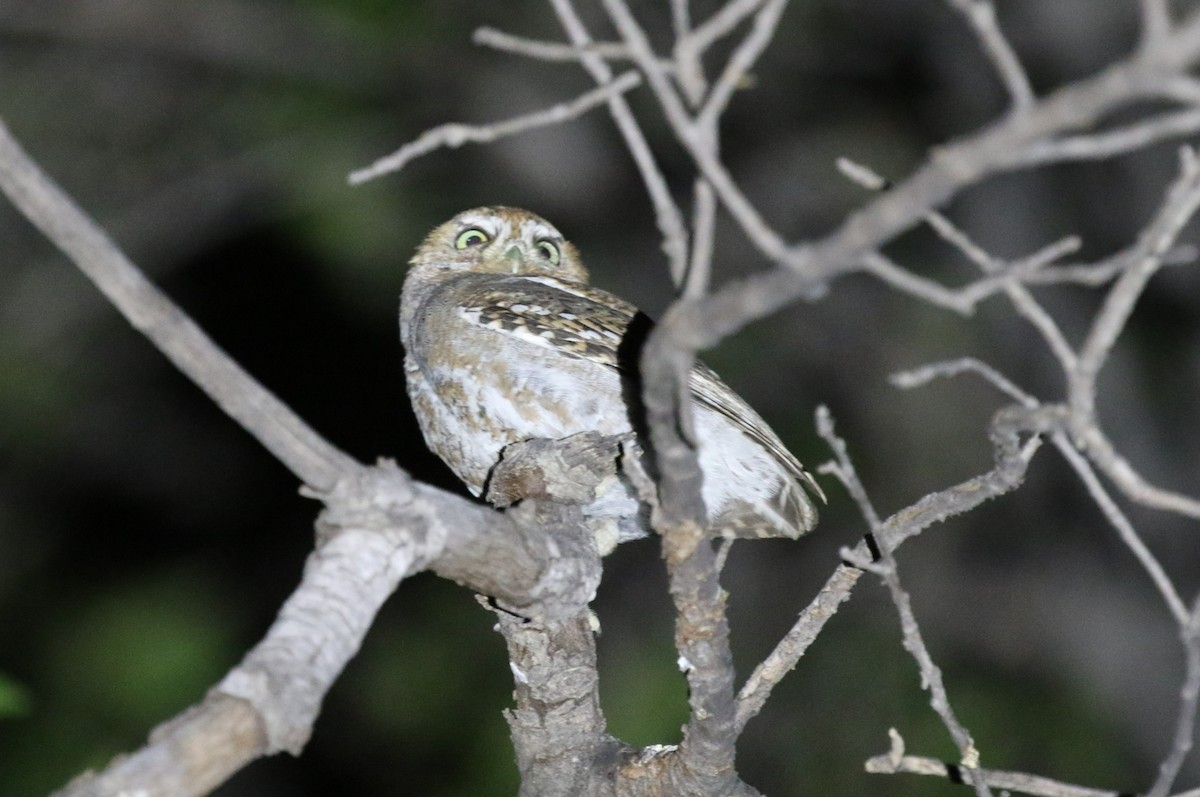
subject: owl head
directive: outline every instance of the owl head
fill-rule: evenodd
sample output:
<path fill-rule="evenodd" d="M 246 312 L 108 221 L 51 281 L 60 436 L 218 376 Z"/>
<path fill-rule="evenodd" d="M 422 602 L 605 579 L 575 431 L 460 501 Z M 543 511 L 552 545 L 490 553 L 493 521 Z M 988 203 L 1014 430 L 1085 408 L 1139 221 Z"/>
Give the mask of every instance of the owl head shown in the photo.
<path fill-rule="evenodd" d="M 588 282 L 588 274 L 574 246 L 565 240 L 556 228 L 540 217 L 522 209 L 495 206 L 471 209 L 460 213 L 431 232 L 410 262 L 414 268 L 444 272 L 458 271 L 526 275 L 548 276 L 584 283 Z"/>

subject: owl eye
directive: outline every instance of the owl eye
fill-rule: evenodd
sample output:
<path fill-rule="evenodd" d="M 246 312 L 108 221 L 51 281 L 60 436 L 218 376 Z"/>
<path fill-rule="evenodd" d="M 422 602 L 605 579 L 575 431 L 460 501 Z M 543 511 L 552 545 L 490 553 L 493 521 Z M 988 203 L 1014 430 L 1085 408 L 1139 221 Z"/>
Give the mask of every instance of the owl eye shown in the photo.
<path fill-rule="evenodd" d="M 488 242 L 489 237 L 484 231 L 474 228 L 470 228 L 459 234 L 455 240 L 455 248 L 461 250 L 482 245 Z"/>
<path fill-rule="evenodd" d="M 559 247 L 549 240 L 542 240 L 537 242 L 536 246 L 538 251 L 553 265 L 558 265 L 561 257 Z"/>

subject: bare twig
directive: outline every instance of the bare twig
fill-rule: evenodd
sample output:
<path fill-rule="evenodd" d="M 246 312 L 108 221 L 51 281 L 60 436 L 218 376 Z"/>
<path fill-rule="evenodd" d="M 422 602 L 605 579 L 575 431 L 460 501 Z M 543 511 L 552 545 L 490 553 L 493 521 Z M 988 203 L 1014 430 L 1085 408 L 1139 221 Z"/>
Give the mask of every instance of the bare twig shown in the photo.
<path fill-rule="evenodd" d="M 770 257 L 781 260 L 787 259 L 787 249 L 781 237 L 770 228 L 750 202 L 742 193 L 711 147 L 704 126 L 695 124 L 667 75 L 661 68 L 646 36 L 623 0 L 603 0 L 605 8 L 647 79 L 675 134 L 688 150 L 703 175 L 712 185 L 729 211 L 748 232 L 756 243 L 764 247 Z"/>
<path fill-rule="evenodd" d="M 1026 114 L 1013 114 L 972 136 L 938 149 L 930 160 L 911 176 L 848 217 L 831 235 L 804 247 L 790 247 L 765 223 L 722 166 L 701 145 L 683 107 L 661 71 L 656 69 L 648 43 L 624 29 L 618 14 L 613 18 L 644 73 L 676 135 L 752 243 L 763 253 L 787 269 L 770 271 L 729 283 L 700 302 L 678 310 L 674 319 L 676 339 L 698 350 L 711 345 L 756 318 L 762 317 L 827 283 L 832 278 L 858 268 L 863 254 L 908 228 L 961 189 L 993 173 L 1014 167 L 1013 159 L 1027 147 L 1065 131 L 1090 125 L 1104 115 L 1140 97 L 1155 96 L 1163 81 L 1200 57 L 1200 11 L 1194 11 L 1152 53 L 1143 53 L 1112 66 L 1095 77 L 1066 87 L 1035 103 Z"/>
<path fill-rule="evenodd" d="M 1093 263 L 1052 265 L 1023 276 L 1022 281 L 1032 285 L 1041 285 L 1074 283 L 1085 286 L 1096 287 L 1111 281 L 1130 266 L 1132 261 L 1140 257 L 1141 249 L 1135 245 Z M 1177 244 L 1163 256 L 1163 266 L 1174 266 L 1190 264 L 1196 262 L 1197 252 L 1196 247 L 1190 244 Z"/>
<path fill-rule="evenodd" d="M 1176 622 L 1185 627 L 1190 621 L 1190 614 L 1161 565 L 1149 550 L 1132 525 L 1105 489 L 1086 459 L 1075 449 L 1065 435 L 1059 433 L 1052 436 L 1056 446 L 1071 465 L 1119 536 L 1150 576 Z"/>
<path fill-rule="evenodd" d="M 1013 163 L 1016 167 L 1027 168 L 1065 161 L 1098 160 L 1117 156 L 1145 148 L 1161 141 L 1188 136 L 1200 131 L 1200 110 L 1189 109 L 1155 116 L 1149 119 L 1108 131 L 1061 137 L 1033 144 L 1025 149 Z"/>
<path fill-rule="evenodd" d="M 702 59 L 703 51 L 694 46 L 695 41 L 691 34 L 691 19 L 690 0 L 671 0 L 672 24 L 674 35 L 673 59 L 675 73 L 690 105 L 697 106 L 702 100 L 707 88 L 707 84 Z"/>
<path fill-rule="evenodd" d="M 880 576 L 889 591 L 900 618 L 903 643 L 918 665 L 922 687 L 930 691 L 930 704 L 945 725 L 959 751 L 965 775 L 980 797 L 989 797 L 990 791 L 984 783 L 971 774 L 978 768 L 979 753 L 970 734 L 957 718 L 949 701 L 940 670 L 928 650 L 911 605 L 911 598 L 902 586 L 892 548 L 884 541 L 871 550 L 878 560 L 862 557 L 858 551 L 844 547 L 842 557 L 861 569 L 870 571 Z M 818 413 L 818 432 L 834 452 L 836 461 L 821 470 L 835 474 L 860 507 L 872 535 L 878 539 L 881 523 L 864 486 L 859 479 L 844 442 L 836 433 L 828 410 Z"/>
<path fill-rule="evenodd" d="M 555 62 L 580 62 L 585 54 L 598 56 L 608 60 L 630 60 L 631 56 L 627 47 L 619 43 L 595 42 L 585 46 L 579 46 L 539 40 L 518 36 L 485 26 L 476 29 L 472 37 L 473 42 L 478 45 L 490 47 L 497 50 L 534 59 Z"/>
<path fill-rule="evenodd" d="M 965 373 L 976 373 L 1003 393 L 1029 409 L 1033 409 L 1040 405 L 1037 399 L 1022 389 L 990 365 L 972 357 L 965 357 L 954 360 L 928 364 L 914 369 L 894 373 L 890 377 L 891 383 L 900 389 L 911 389 L 922 386 L 936 378 L 950 378 Z"/>
<path fill-rule="evenodd" d="M 1161 212 L 1138 239 L 1144 256 L 1125 270 L 1110 290 L 1101 309 L 1096 315 L 1080 352 L 1076 367 L 1070 375 L 1072 409 L 1083 419 L 1091 419 L 1094 415 L 1095 381 L 1149 280 L 1161 267 L 1162 257 L 1174 243 L 1183 227 L 1200 207 L 1200 165 L 1193 150 L 1185 148 L 1181 151 L 1181 174 L 1169 191 Z"/>
<path fill-rule="evenodd" d="M 729 0 L 707 19 L 692 30 L 691 37 L 692 41 L 691 45 L 701 52 L 705 51 L 717 41 L 728 35 L 744 20 L 752 14 L 762 4 L 763 0 Z"/>
<path fill-rule="evenodd" d="M 1083 446 L 1088 457 L 1102 473 L 1112 480 L 1129 499 L 1144 506 L 1163 511 L 1170 512 L 1194 519 L 1200 519 L 1200 499 L 1162 488 L 1147 482 L 1128 460 L 1117 452 L 1108 438 L 1097 424 L 1093 423 L 1083 429 L 1083 433 L 1076 441 Z"/>
<path fill-rule="evenodd" d="M 1117 454 L 1099 426 L 1095 409 L 1096 380 L 1150 278 L 1162 267 L 1164 253 L 1170 250 L 1184 226 L 1200 208 L 1200 164 L 1191 149 L 1183 149 L 1181 156 L 1181 174 L 1169 190 L 1160 211 L 1142 233 L 1135 248 L 1141 253 L 1120 276 L 1110 289 L 1090 328 L 1076 363 L 1067 372 L 1072 435 L 1091 460 L 1133 500 L 1148 506 L 1200 518 L 1200 500 L 1161 489 L 1146 483 L 1126 461 Z"/>
<path fill-rule="evenodd" d="M 819 468 L 820 472 L 834 475 L 847 490 L 861 512 L 871 534 L 877 534 L 882 524 L 880 518 L 856 472 L 845 442 L 836 432 L 832 415 L 826 405 L 819 405 L 815 415 L 818 435 L 822 438 L 834 453 L 835 459 L 824 464 Z"/>
<path fill-rule="evenodd" d="M 1180 636 L 1185 652 L 1185 679 L 1180 691 L 1180 706 L 1171 750 L 1160 766 L 1158 778 L 1148 793 L 1148 797 L 1167 797 L 1194 743 L 1197 714 L 1200 703 L 1200 599 L 1193 601 L 1187 622 L 1181 625 Z"/>
<path fill-rule="evenodd" d="M 1139 7 L 1141 15 L 1141 27 L 1140 48 L 1147 50 L 1156 46 L 1168 35 L 1171 25 L 1169 6 L 1168 0 L 1139 0 Z"/>
<path fill-rule="evenodd" d="M 867 270 L 894 287 L 937 305 L 966 315 L 972 312 L 977 302 L 998 291 L 1006 292 L 1019 313 L 1039 331 L 1065 370 L 1073 369 L 1077 356 L 1055 322 L 1020 282 L 1020 278 L 1036 273 L 1061 257 L 1078 250 L 1082 243 L 1073 235 L 1058 240 L 1022 259 L 1010 264 L 996 258 L 981 247 L 963 230 L 939 211 L 928 211 L 924 217 L 925 222 L 944 240 L 960 252 L 986 275 L 984 279 L 957 290 L 948 289 L 933 281 L 907 271 L 877 252 L 870 252 L 863 258 Z M 889 182 L 864 165 L 842 157 L 838 163 L 842 173 L 868 188 L 879 190 L 888 186 Z"/>
<path fill-rule="evenodd" d="M 698 298 L 707 292 L 711 275 L 717 206 L 715 195 L 710 184 L 701 178 L 694 182 L 694 196 L 692 246 L 687 273 L 682 285 L 682 295 L 689 298 Z"/>
<path fill-rule="evenodd" d="M 989 787 L 1043 797 L 1121 797 L 1121 792 L 1083 787 L 1029 774 L 980 768 L 971 770 L 971 776 Z M 869 759 L 866 763 L 866 771 L 875 774 L 914 774 L 935 776 L 955 782 L 965 782 L 963 767 L 946 763 L 938 759 L 906 755 L 895 757 L 889 753 Z"/>
<path fill-rule="evenodd" d="M 400 169 L 415 158 L 445 147 L 456 148 L 466 143 L 485 143 L 531 130 L 576 118 L 640 84 L 642 78 L 635 72 L 626 72 L 611 82 L 583 94 L 571 101 L 500 122 L 482 125 L 467 125 L 456 123 L 443 124 L 428 130 L 415 140 L 401 147 L 391 154 L 379 159 L 369 166 L 352 172 L 349 177 L 350 184 L 359 184 Z"/>
<path fill-rule="evenodd" d="M 762 710 L 775 687 L 794 667 L 823 629 L 826 622 L 834 616 L 842 603 L 849 599 L 854 587 L 863 571 L 851 565 L 839 564 L 817 595 L 800 614 L 797 620 L 766 658 L 756 667 L 738 692 L 737 703 L 736 728 L 740 732 L 750 720 Z"/>
<path fill-rule="evenodd" d="M 991 0 L 948 0 L 952 8 L 962 14 L 979 40 L 1009 93 L 1014 112 L 1021 112 L 1028 109 L 1033 103 L 1035 98 L 1027 74 L 1009 43 L 997 24 L 995 8 Z"/>
<path fill-rule="evenodd" d="M 1034 420 L 1027 408 L 1017 407 L 1000 411 L 993 420 L 991 434 L 997 465 L 988 472 L 927 496 L 887 518 L 878 527 L 877 544 L 890 546 L 893 550 L 906 540 L 934 524 L 971 510 L 988 500 L 1011 491 L 1019 485 L 1037 448 L 1036 437 L 1023 447 L 1019 445 L 1018 433 L 1031 429 Z M 862 571 L 854 566 L 844 564 L 837 567 L 818 595 L 804 611 L 766 659 L 756 668 L 739 693 L 736 726 L 739 730 L 760 711 L 774 687 L 795 665 L 840 605 L 848 598 Z M 850 554 L 857 560 L 869 559 L 870 547 L 865 540 L 854 547 Z"/>
<path fill-rule="evenodd" d="M 682 213 L 672 197 L 670 189 L 637 121 L 623 97 L 613 96 L 609 101 L 609 109 L 641 176 L 654 208 L 656 222 L 663 239 L 663 249 L 668 258 L 670 273 L 679 276 L 676 284 L 680 284 L 687 267 L 688 240 L 686 227 Z M 551 0 L 551 4 L 574 46 L 584 48 L 593 42 L 570 0 Z M 585 52 L 581 57 L 582 64 L 597 83 L 602 85 L 610 82 L 612 73 L 608 64 L 598 56 Z"/>
<path fill-rule="evenodd" d="M 716 120 L 725 112 L 734 91 L 744 83 L 751 69 L 771 40 L 778 27 L 779 22 L 788 0 L 766 0 L 756 15 L 751 30 L 733 52 L 710 92 L 697 118 L 697 123 L 701 128 L 715 127 Z"/>

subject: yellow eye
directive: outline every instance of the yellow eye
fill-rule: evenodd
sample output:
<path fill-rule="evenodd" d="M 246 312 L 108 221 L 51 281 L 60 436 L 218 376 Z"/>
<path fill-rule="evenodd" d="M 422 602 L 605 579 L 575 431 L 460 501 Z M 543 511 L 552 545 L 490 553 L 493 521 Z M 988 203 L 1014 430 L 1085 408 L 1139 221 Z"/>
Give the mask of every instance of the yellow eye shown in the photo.
<path fill-rule="evenodd" d="M 461 250 L 486 244 L 490 237 L 481 230 L 474 228 L 470 228 L 459 234 L 455 241 L 455 248 Z"/>
<path fill-rule="evenodd" d="M 558 265 L 560 261 L 560 250 L 554 243 L 548 240 L 537 241 L 536 245 L 539 252 L 553 265 Z"/>

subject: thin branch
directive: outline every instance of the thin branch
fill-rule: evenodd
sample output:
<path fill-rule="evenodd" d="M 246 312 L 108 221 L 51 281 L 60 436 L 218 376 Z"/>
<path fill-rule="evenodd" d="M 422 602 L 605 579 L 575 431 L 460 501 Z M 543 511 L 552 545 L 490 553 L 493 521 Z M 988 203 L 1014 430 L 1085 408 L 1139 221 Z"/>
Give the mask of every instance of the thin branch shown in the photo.
<path fill-rule="evenodd" d="M 896 289 L 965 316 L 970 315 L 979 302 L 1003 290 L 1007 282 L 1015 280 L 1028 284 L 1043 285 L 1073 283 L 1095 287 L 1111 281 L 1144 255 L 1144 243 L 1136 244 L 1094 263 L 1054 265 L 1053 261 L 1078 249 L 1082 244 L 1077 237 L 1069 236 L 1020 261 L 998 267 L 995 260 L 941 214 L 930 213 L 925 220 L 946 240 L 987 271 L 990 275 L 958 288 L 950 288 L 903 268 L 879 252 L 870 252 L 863 259 L 864 268 Z M 872 191 L 882 191 L 892 184 L 865 165 L 844 157 L 838 157 L 837 168 L 854 182 Z M 1181 265 L 1195 262 L 1197 254 L 1194 245 L 1176 245 L 1162 255 L 1163 265 Z"/>
<path fill-rule="evenodd" d="M 770 227 L 740 190 L 710 146 L 710 142 L 703 127 L 695 124 L 666 74 L 661 68 L 647 38 L 623 0 L 603 0 L 604 6 L 646 77 L 675 134 L 688 150 L 702 174 L 713 186 L 728 210 L 751 237 L 773 259 L 784 260 L 788 257 L 787 248 L 782 238 Z M 565 0 L 552 0 L 557 3 Z"/>
<path fill-rule="evenodd" d="M 1012 161 L 1013 167 L 1028 168 L 1065 161 L 1100 160 L 1125 154 L 1148 147 L 1161 141 L 1193 135 L 1200 130 L 1200 110 L 1190 109 L 1159 115 L 1146 120 L 1111 130 L 1052 139 L 1029 146 Z"/>
<path fill-rule="evenodd" d="M 675 43 L 673 51 L 674 70 L 680 85 L 690 104 L 694 107 L 700 103 L 707 89 L 707 82 L 704 71 L 702 58 L 703 52 L 694 46 L 694 40 L 691 34 L 691 23 L 690 0 L 671 0 L 672 22 Z"/>
<path fill-rule="evenodd" d="M 1087 420 L 1094 416 L 1095 381 L 1148 282 L 1162 265 L 1162 257 L 1172 246 L 1185 225 L 1200 208 L 1200 165 L 1193 150 L 1185 148 L 1181 152 L 1181 173 L 1168 192 L 1161 211 L 1139 238 L 1139 244 L 1145 255 L 1125 270 L 1110 290 L 1092 323 L 1085 341 L 1081 348 L 1076 366 L 1070 374 L 1072 409 Z"/>
<path fill-rule="evenodd" d="M 850 598 L 852 590 L 864 571 L 848 564 L 839 564 L 817 595 L 799 615 L 797 620 L 766 658 L 754 670 L 738 692 L 737 701 L 736 727 L 739 734 L 747 723 L 762 710 L 776 685 L 792 670 L 843 603 Z M 862 542 L 863 553 L 868 549 Z"/>
<path fill-rule="evenodd" d="M 690 34 L 691 26 L 690 0 L 670 0 L 673 34 L 676 39 L 684 38 Z"/>
<path fill-rule="evenodd" d="M 623 44 L 606 42 L 596 42 L 582 46 L 543 41 L 515 35 L 489 27 L 483 26 L 476 29 L 472 36 L 472 41 L 477 45 L 490 47 L 499 51 L 543 61 L 558 62 L 580 62 L 584 55 L 594 55 L 609 60 L 632 60 L 629 51 Z"/>
<path fill-rule="evenodd" d="M 846 548 L 842 550 L 842 557 L 859 568 L 879 575 L 888 589 L 900 618 L 903 644 L 918 665 L 922 687 L 930 692 L 930 705 L 942 721 L 959 751 L 964 772 L 980 797 L 990 797 L 990 789 L 972 774 L 978 766 L 979 754 L 971 734 L 957 718 L 949 701 L 940 669 L 935 663 L 927 648 L 911 605 L 911 598 L 901 584 L 892 546 L 882 543 L 874 547 L 871 552 L 878 560 L 859 556 L 857 551 Z M 860 507 L 872 535 L 877 540 L 881 525 L 879 518 L 849 456 L 845 442 L 834 431 L 832 420 L 827 410 L 818 410 L 818 432 L 834 452 L 836 461 L 822 470 L 836 475 Z"/>
<path fill-rule="evenodd" d="M 711 16 L 692 31 L 690 37 L 690 46 L 701 53 L 708 49 L 712 44 L 731 33 L 741 22 L 752 14 L 765 0 L 729 0 Z"/>
<path fill-rule="evenodd" d="M 1003 409 L 994 417 L 990 431 L 997 464 L 992 470 L 940 491 L 928 495 L 884 520 L 875 536 L 879 545 L 887 545 L 893 549 L 930 526 L 971 510 L 988 500 L 1011 491 L 1019 485 L 1037 448 L 1037 437 L 1021 448 L 1018 437 L 1022 431 L 1028 431 L 1034 419 L 1025 407 Z M 854 565 L 842 564 L 835 570 L 822 589 L 764 661 L 757 667 L 738 693 L 736 726 L 739 731 L 760 711 L 775 686 L 796 664 L 841 604 L 848 598 L 862 571 Z M 863 540 L 850 553 L 857 560 L 869 558 L 870 546 Z"/>
<path fill-rule="evenodd" d="M 711 275 L 717 204 L 711 184 L 699 177 L 694 184 L 694 195 L 692 249 L 686 276 L 683 281 L 682 295 L 689 298 L 697 298 L 707 293 Z"/>
<path fill-rule="evenodd" d="M 1025 773 L 980 768 L 971 770 L 971 776 L 991 788 L 1016 792 L 1043 797 L 1123 797 L 1121 792 L 1083 787 Z M 964 768 L 932 758 L 905 755 L 900 757 L 884 754 L 870 759 L 865 763 L 866 772 L 874 774 L 913 774 L 940 777 L 955 783 L 965 782 Z"/>
<path fill-rule="evenodd" d="M 993 367 L 973 357 L 964 357 L 958 359 L 929 364 L 913 369 L 893 373 L 888 380 L 895 386 L 901 389 L 912 389 L 923 386 L 936 378 L 951 378 L 964 373 L 974 373 L 1023 406 L 1032 409 L 1040 405 L 1037 399 L 1019 387 Z"/>
<path fill-rule="evenodd" d="M 1171 25 L 1169 6 L 1168 0 L 1139 0 L 1139 7 L 1141 19 L 1141 26 L 1140 47 L 1144 50 L 1149 50 L 1156 46 L 1168 35 Z"/>
<path fill-rule="evenodd" d="M 900 617 L 903 645 L 917 663 L 921 678 L 921 686 L 930 693 L 930 705 L 948 731 L 959 752 L 961 763 L 960 772 L 965 782 L 971 784 L 979 797 L 990 797 L 991 792 L 985 780 L 978 775 L 979 752 L 970 733 L 957 718 L 949 701 L 940 669 L 935 663 L 925 644 L 911 605 L 911 598 L 901 585 L 895 560 L 890 551 L 884 550 L 882 561 L 876 563 L 860 562 L 859 566 L 876 573 L 884 582 Z"/>
<path fill-rule="evenodd" d="M 960 252 L 986 275 L 984 279 L 957 290 L 950 290 L 933 281 L 907 271 L 877 252 L 868 253 L 863 259 L 868 271 L 898 289 L 940 306 L 966 314 L 972 313 L 976 303 L 995 292 L 1002 291 L 1008 295 L 1018 312 L 1040 332 L 1066 372 L 1075 366 L 1076 355 L 1055 321 L 1039 304 L 1019 280 L 1027 275 L 1036 273 L 1058 259 L 1079 249 L 1082 244 L 1077 237 L 1069 236 L 1054 242 L 1028 256 L 1010 264 L 991 255 L 945 215 L 937 211 L 930 211 L 924 214 L 924 220 L 938 236 Z M 881 190 L 891 184 L 865 165 L 841 157 L 838 162 L 839 169 L 849 178 L 872 190 Z"/>
<path fill-rule="evenodd" d="M 582 46 L 546 41 L 520 36 L 482 25 L 472 34 L 472 40 L 476 45 L 489 47 L 498 51 L 549 62 L 582 62 L 585 56 L 596 56 L 609 61 L 631 61 L 632 57 L 627 47 L 620 43 L 606 42 L 596 42 Z M 678 72 L 678 66 L 667 60 L 663 60 L 662 67 L 669 72 Z"/>
<path fill-rule="evenodd" d="M 303 482 L 317 490 L 327 490 L 359 468 L 358 463 L 319 436 L 284 403 L 258 383 L 143 275 L 99 228 L 26 154 L 0 121 L 0 188 L 29 220 L 76 264 L 137 330 L 141 332 L 189 378 Z"/>
<path fill-rule="evenodd" d="M 732 281 L 699 302 L 678 309 L 674 319 L 676 339 L 697 350 L 709 347 L 752 320 L 772 313 L 802 295 L 814 293 L 836 276 L 858 269 L 863 255 L 917 223 L 933 208 L 988 175 L 1012 168 L 1012 158 L 1029 146 L 1067 130 L 1078 129 L 1137 98 L 1155 95 L 1164 80 L 1180 73 L 1200 55 L 1200 11 L 1195 11 L 1156 49 L 1116 64 L 1091 79 L 1072 84 L 1038 101 L 1026 114 L 1013 114 L 967 138 L 940 148 L 911 176 L 849 216 L 833 233 L 810 245 L 789 247 L 765 222 L 733 182 L 727 171 L 702 148 L 679 100 L 664 89 L 665 76 L 652 74 L 652 53 L 621 31 L 647 77 L 676 135 L 753 245 L 782 267 Z"/>
<path fill-rule="evenodd" d="M 609 101 L 609 111 L 629 150 L 649 195 L 654 209 L 656 222 L 663 240 L 663 250 L 667 256 L 671 274 L 684 274 L 687 266 L 688 238 L 683 215 L 673 198 L 670 189 L 637 121 L 623 97 L 613 96 Z M 569 38 L 576 47 L 585 48 L 592 43 L 590 35 L 575 10 L 570 0 L 551 0 L 551 4 Z M 610 82 L 612 73 L 610 67 L 601 57 L 585 52 L 581 57 L 582 64 L 596 82 L 602 85 Z"/>
<path fill-rule="evenodd" d="M 902 267 L 890 258 L 878 251 L 870 251 L 862 259 L 863 270 L 895 290 L 965 317 L 973 314 L 977 303 L 975 298 L 966 294 L 963 289 L 951 289 L 934 280 L 928 278 Z M 990 284 L 999 290 L 1003 280 L 997 279 Z"/>
<path fill-rule="evenodd" d="M 1114 482 L 1117 486 L 1130 500 L 1147 507 L 1200 520 L 1200 499 L 1162 488 L 1147 482 L 1128 460 L 1117 452 L 1112 443 L 1095 422 L 1075 434 L 1078 443 L 1098 469 Z"/>
<path fill-rule="evenodd" d="M 1061 432 L 1053 436 L 1053 442 L 1070 464 L 1121 539 L 1139 561 L 1159 592 L 1176 622 L 1185 628 L 1190 621 L 1190 613 L 1160 564 L 1139 536 L 1131 523 L 1105 489 L 1088 462 Z"/>
<path fill-rule="evenodd" d="M 1181 628 L 1180 635 L 1185 652 L 1185 679 L 1180 691 L 1180 706 L 1171 751 L 1160 766 L 1159 776 L 1146 797 L 1167 797 L 1182 767 L 1193 746 L 1198 709 L 1200 705 L 1200 599 L 1193 601 L 1188 620 Z"/>
<path fill-rule="evenodd" d="M 349 183 L 356 185 L 401 169 L 411 160 L 441 148 L 456 148 L 468 143 L 487 143 L 534 129 L 574 119 L 639 85 L 642 79 L 636 72 L 630 71 L 621 75 L 611 82 L 583 94 L 571 101 L 499 122 L 482 125 L 471 125 L 448 123 L 429 129 L 415 140 L 401 147 L 391 154 L 377 160 L 369 166 L 352 172 L 349 177 Z"/>
<path fill-rule="evenodd" d="M 1028 76 L 1008 41 L 997 24 L 995 8 L 991 0 L 948 0 L 952 8 L 961 13 L 968 22 L 1009 93 L 1014 112 L 1024 112 L 1033 105 L 1035 98 Z"/>
<path fill-rule="evenodd" d="M 1116 452 L 1097 421 L 1095 410 L 1096 379 L 1151 277 L 1162 267 L 1164 254 L 1170 250 L 1183 228 L 1200 208 L 1200 163 L 1190 149 L 1183 149 L 1181 157 L 1181 175 L 1171 187 L 1159 211 L 1140 236 L 1135 248 L 1140 254 L 1121 275 L 1110 289 L 1088 332 L 1077 363 L 1068 370 L 1068 400 L 1071 411 L 1071 433 L 1088 457 L 1133 500 L 1144 505 L 1200 519 L 1200 500 L 1150 485 Z"/>
<path fill-rule="evenodd" d="M 1052 265 L 1038 271 L 1022 276 L 1022 282 L 1033 285 L 1043 285 L 1072 283 L 1092 287 L 1097 287 L 1111 281 L 1126 270 L 1141 254 L 1140 247 L 1134 245 L 1093 263 Z M 1190 244 L 1178 244 L 1163 255 L 1163 266 L 1189 265 L 1197 261 L 1197 248 Z"/>
<path fill-rule="evenodd" d="M 733 52 L 711 90 L 697 118 L 697 123 L 701 128 L 714 127 L 727 108 L 734 91 L 744 83 L 752 67 L 769 44 L 777 29 L 781 16 L 787 5 L 787 0 L 766 0 L 756 15 L 750 31 Z"/>
<path fill-rule="evenodd" d="M 832 415 L 826 405 L 819 405 L 815 415 L 818 435 L 824 440 L 835 456 L 835 460 L 821 465 L 820 472 L 834 475 L 846 489 L 859 508 L 871 534 L 877 534 L 882 524 L 880 518 L 856 472 L 845 442 L 836 432 Z"/>

